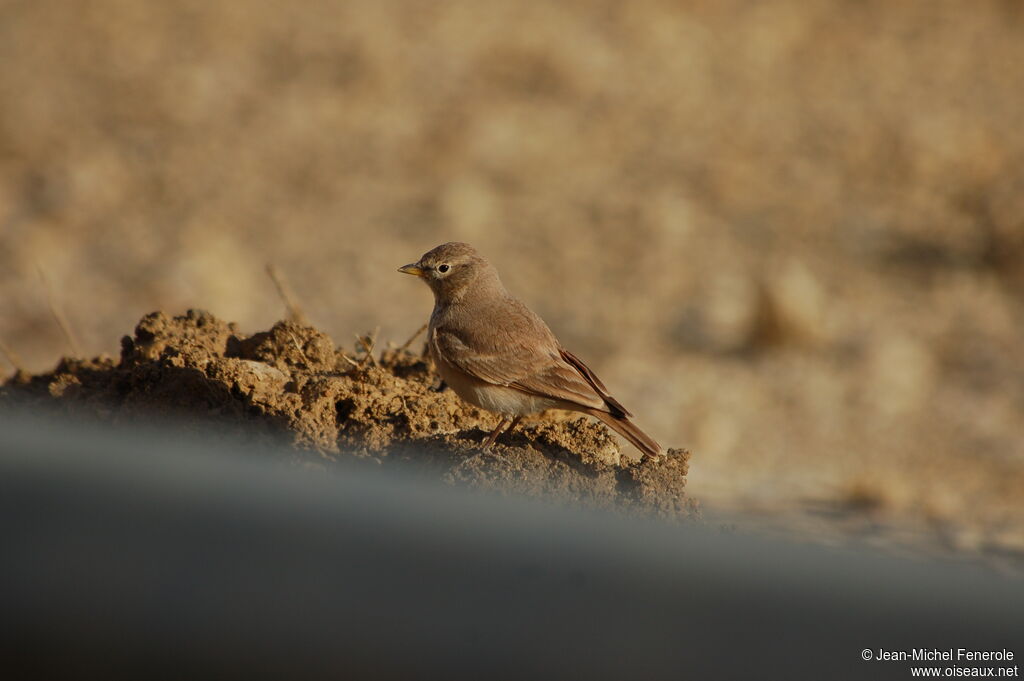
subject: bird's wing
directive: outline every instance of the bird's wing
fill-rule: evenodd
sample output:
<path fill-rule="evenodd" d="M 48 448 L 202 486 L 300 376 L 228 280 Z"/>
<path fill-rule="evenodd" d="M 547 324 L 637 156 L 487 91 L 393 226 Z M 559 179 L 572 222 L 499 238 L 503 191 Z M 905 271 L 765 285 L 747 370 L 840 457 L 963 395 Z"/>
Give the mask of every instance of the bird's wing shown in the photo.
<path fill-rule="evenodd" d="M 518 389 L 528 393 L 602 410 L 627 412 L 609 396 L 597 377 L 579 360 L 561 349 L 545 323 L 516 300 L 514 305 L 506 303 L 500 314 L 488 315 L 484 323 L 469 325 L 442 322 L 434 328 L 431 340 L 432 348 L 440 360 L 482 381 Z"/>
<path fill-rule="evenodd" d="M 607 389 L 603 383 L 583 361 L 562 347 L 560 354 L 563 360 L 570 365 L 585 379 L 604 401 L 613 415 L 627 417 L 633 416 L 625 407 L 608 393 Z"/>

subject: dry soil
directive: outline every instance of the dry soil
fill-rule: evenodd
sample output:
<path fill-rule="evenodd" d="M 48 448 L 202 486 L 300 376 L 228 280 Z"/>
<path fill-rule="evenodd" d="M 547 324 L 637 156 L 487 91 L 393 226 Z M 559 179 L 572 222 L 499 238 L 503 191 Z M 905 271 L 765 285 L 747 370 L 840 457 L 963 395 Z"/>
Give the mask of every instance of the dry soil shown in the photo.
<path fill-rule="evenodd" d="M 368 339 L 359 351 L 347 352 L 315 328 L 289 321 L 278 322 L 270 330 L 248 335 L 204 311 L 190 310 L 180 317 L 157 311 L 142 318 L 131 336 L 123 337 L 120 361 L 105 356 L 89 360 L 62 360 L 53 371 L 32 376 L 21 372 L 0 389 L 0 404 L 54 404 L 74 414 L 120 423 L 158 418 L 210 433 L 211 428 L 251 442 L 286 437 L 296 446 L 296 461 L 331 463 L 355 459 L 382 464 L 414 466 L 451 483 L 596 507 L 610 507 L 681 518 L 697 508 L 685 495 L 689 451 L 671 448 L 664 458 L 637 460 L 622 454 L 613 435 L 602 425 L 585 417 L 542 414 L 502 437 L 490 451 L 482 451 L 481 442 L 498 418 L 465 403 L 443 385 L 424 356 L 392 347 L 377 355 Z"/>

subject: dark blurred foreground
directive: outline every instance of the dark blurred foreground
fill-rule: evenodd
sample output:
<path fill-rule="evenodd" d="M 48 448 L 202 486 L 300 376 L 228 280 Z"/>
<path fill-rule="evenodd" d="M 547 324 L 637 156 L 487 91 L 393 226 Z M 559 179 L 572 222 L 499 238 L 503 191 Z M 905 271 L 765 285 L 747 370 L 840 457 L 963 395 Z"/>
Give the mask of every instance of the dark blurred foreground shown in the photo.
<path fill-rule="evenodd" d="M 911 662 L 862 662 L 862 649 L 961 648 L 1023 652 L 1024 584 L 975 566 L 904 560 L 874 554 L 788 545 L 696 527 L 650 523 L 478 495 L 388 471 L 353 468 L 331 474 L 285 467 L 272 457 L 184 439 L 173 431 L 107 432 L 8 414 L 0 416 L 0 516 L 5 547 L 0 562 L 0 636 L 5 678 L 207 678 L 212 677 L 473 678 L 909 678 Z"/>

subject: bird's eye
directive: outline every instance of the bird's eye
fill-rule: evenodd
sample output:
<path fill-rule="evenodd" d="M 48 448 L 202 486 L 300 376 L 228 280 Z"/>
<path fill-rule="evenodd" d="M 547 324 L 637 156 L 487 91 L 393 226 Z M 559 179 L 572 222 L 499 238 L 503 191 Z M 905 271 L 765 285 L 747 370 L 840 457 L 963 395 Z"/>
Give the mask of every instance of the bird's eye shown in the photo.
<path fill-rule="evenodd" d="M 437 270 L 442 273 L 445 273 L 449 271 L 450 267 L 448 264 L 442 264 L 438 266 Z"/>

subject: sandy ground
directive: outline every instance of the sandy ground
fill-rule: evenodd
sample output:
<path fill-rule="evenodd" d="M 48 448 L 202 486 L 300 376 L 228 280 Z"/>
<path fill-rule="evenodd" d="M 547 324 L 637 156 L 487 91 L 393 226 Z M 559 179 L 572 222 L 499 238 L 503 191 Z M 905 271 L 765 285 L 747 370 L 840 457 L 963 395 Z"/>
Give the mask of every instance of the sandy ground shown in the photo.
<path fill-rule="evenodd" d="M 393 270 L 443 240 L 469 240 L 496 263 L 508 287 L 544 317 L 570 350 L 583 357 L 655 437 L 693 451 L 688 490 L 711 508 L 753 510 L 765 518 L 902 542 L 908 537 L 956 550 L 1019 557 L 1024 550 L 1024 166 L 1024 16 L 1020 3 L 780 1 L 776 2 L 364 2 L 231 3 L 184 0 L 156 5 L 109 0 L 81 4 L 44 0 L 0 6 L 0 338 L 25 370 L 47 371 L 64 355 L 117 354 L 117 339 L 147 312 L 205 307 L 246 333 L 271 327 L 283 311 L 264 267 L 276 263 L 314 324 L 342 344 L 380 326 L 379 339 L 405 340 L 426 320 L 430 294 Z M 53 322 L 40 268 L 76 339 L 76 353 Z"/>
<path fill-rule="evenodd" d="M 423 355 L 398 348 L 376 354 L 369 338 L 357 350 L 336 349 L 331 338 L 311 327 L 284 320 L 270 330 L 248 336 L 204 311 L 192 310 L 174 318 L 158 312 L 142 318 L 131 336 L 123 337 L 120 360 L 64 361 L 54 371 L 32 377 L 21 374 L 0 388 L 0 405 L 57 409 L 59 413 L 114 424 L 169 422 L 176 430 L 227 438 L 262 448 L 283 442 L 294 445 L 296 464 L 322 468 L 357 463 L 374 466 L 397 465 L 456 484 L 500 493 L 542 498 L 563 504 L 630 511 L 674 520 L 698 515 L 696 505 L 685 496 L 688 451 L 670 448 L 663 456 L 642 459 L 635 451 L 624 455 L 606 428 L 584 417 L 533 417 L 485 451 L 480 446 L 499 418 L 463 402 L 447 389 Z"/>

